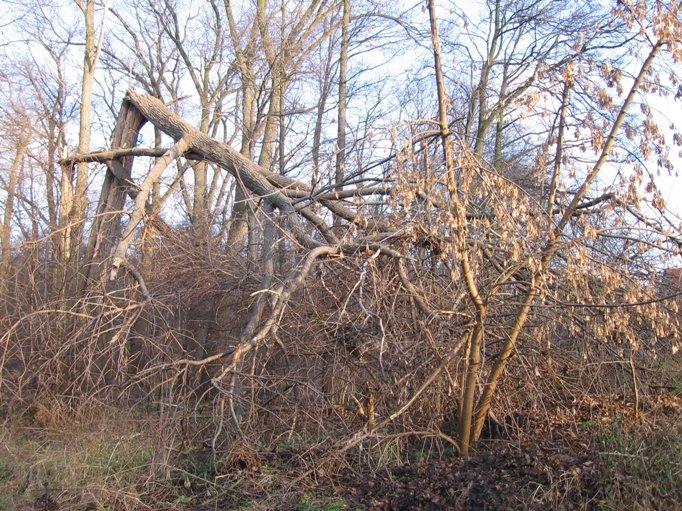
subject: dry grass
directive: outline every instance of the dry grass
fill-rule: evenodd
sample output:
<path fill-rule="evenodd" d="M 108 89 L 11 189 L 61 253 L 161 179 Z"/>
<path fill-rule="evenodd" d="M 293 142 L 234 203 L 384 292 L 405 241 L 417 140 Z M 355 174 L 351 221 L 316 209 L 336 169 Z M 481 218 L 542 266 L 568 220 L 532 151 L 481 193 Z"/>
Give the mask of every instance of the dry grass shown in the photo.
<path fill-rule="evenodd" d="M 136 509 L 140 504 L 154 451 L 153 430 L 151 422 L 133 420 L 123 412 L 109 409 L 107 414 L 83 424 L 76 422 L 65 422 L 50 428 L 5 421 L 0 432 L 0 508 L 6 510 L 27 508 L 47 494 L 53 501 L 59 503 L 59 509 Z"/>
<path fill-rule="evenodd" d="M 667 509 L 672 510 L 677 509 L 682 499 L 682 398 L 671 393 L 663 396 L 642 415 L 641 420 L 616 420 L 595 432 L 595 446 L 598 450 L 598 455 L 603 467 L 602 478 L 604 489 L 604 498 L 601 504 L 602 509 L 609 510 L 630 509 L 634 510 Z"/>

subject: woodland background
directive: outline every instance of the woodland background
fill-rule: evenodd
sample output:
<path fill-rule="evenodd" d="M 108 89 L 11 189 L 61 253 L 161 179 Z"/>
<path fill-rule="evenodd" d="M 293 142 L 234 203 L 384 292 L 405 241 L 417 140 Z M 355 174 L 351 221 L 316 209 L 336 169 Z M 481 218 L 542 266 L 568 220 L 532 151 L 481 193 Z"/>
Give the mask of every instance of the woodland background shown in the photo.
<path fill-rule="evenodd" d="M 624 509 L 672 509 L 682 496 L 680 313 L 682 221 L 669 184 L 680 168 L 682 14 L 679 1 L 490 0 L 478 2 L 384 2 L 377 0 L 56 0 L 48 2 L 2 0 L 0 86 L 0 495 L 1 509 Z"/>

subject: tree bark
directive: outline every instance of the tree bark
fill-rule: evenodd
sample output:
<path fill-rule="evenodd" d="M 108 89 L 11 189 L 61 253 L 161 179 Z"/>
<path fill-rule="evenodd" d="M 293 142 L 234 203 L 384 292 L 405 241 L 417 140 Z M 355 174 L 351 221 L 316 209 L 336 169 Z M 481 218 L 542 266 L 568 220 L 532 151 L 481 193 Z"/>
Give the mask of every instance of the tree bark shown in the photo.
<path fill-rule="evenodd" d="M 250 191 L 269 203 L 272 207 L 287 215 L 287 221 L 291 230 L 304 246 L 312 247 L 320 245 L 303 232 L 297 216 L 297 212 L 289 198 L 277 187 L 271 184 L 268 178 L 276 175 L 259 166 L 228 146 L 218 142 L 194 127 L 169 110 L 161 101 L 150 96 L 145 96 L 129 91 L 125 99 L 141 112 L 143 116 L 165 133 L 176 140 L 185 139 L 189 145 L 189 152 L 214 163 L 227 171 Z"/>
<path fill-rule="evenodd" d="M 69 168 L 63 166 L 64 172 L 62 178 L 68 180 L 64 190 L 68 192 L 67 199 L 63 204 L 68 210 L 64 215 L 66 224 L 61 226 L 64 230 L 65 242 L 67 247 L 65 260 L 67 280 L 65 284 L 67 297 L 77 297 L 81 295 L 85 284 L 84 278 L 80 272 L 80 252 L 88 203 L 87 191 L 89 182 L 89 164 L 85 162 L 80 162 L 76 165 L 75 188 L 72 188 L 73 166 Z M 95 0 L 75 0 L 83 14 L 85 25 L 85 42 L 81 88 L 78 151 L 81 155 L 89 152 L 91 135 L 92 101 L 95 72 L 100 53 L 104 32 L 104 17 L 99 36 L 99 41 L 96 45 L 95 18 Z M 107 15 L 105 10 L 103 16 Z"/>
<path fill-rule="evenodd" d="M 4 298 L 8 288 L 8 283 L 11 266 L 11 235 L 12 231 L 11 227 L 12 217 L 14 213 L 14 203 L 16 190 L 19 178 L 19 174 L 26 154 L 31 135 L 30 127 L 24 135 L 18 140 L 15 156 L 10 169 L 6 193 L 6 198 L 2 224 L 0 231 L 0 297 Z"/>
<path fill-rule="evenodd" d="M 548 240 L 536 269 L 529 268 L 532 277 L 530 286 L 509 337 L 505 343 L 501 353 L 493 367 L 490 375 L 477 402 L 474 423 L 474 440 L 478 439 L 480 435 L 487 416 L 499 381 L 506 369 L 507 364 L 529 317 L 534 302 L 541 295 L 536 283 L 546 278 L 553 260 L 560 249 L 561 235 L 587 193 L 591 184 L 599 174 L 607 160 L 615 143 L 617 135 L 625 119 L 627 113 L 641 87 L 648 72 L 658 52 L 666 45 L 660 41 L 653 45 L 642 65 L 622 105 L 607 137 L 598 159 L 584 180 L 553 230 L 548 233 Z"/>
<path fill-rule="evenodd" d="M 90 232 L 87 249 L 86 260 L 88 265 L 86 269 L 86 280 L 93 279 L 95 271 L 102 259 L 108 257 L 113 247 L 113 240 L 120 237 L 120 215 L 128 195 L 133 195 L 131 188 L 131 173 L 134 160 L 135 148 L 140 131 L 146 120 L 142 113 L 129 102 L 124 101 L 119 112 L 115 129 L 110 144 L 113 151 L 105 160 L 107 164 L 107 168 L 96 212 Z M 130 149 L 132 154 L 122 156 L 115 153 L 120 149 Z"/>
<path fill-rule="evenodd" d="M 245 47 L 242 47 L 239 41 L 238 31 L 234 16 L 231 0 L 224 0 L 225 11 L 228 23 L 230 38 L 233 47 L 241 81 L 241 107 L 242 119 L 240 152 L 245 158 L 252 160 L 254 156 L 257 123 L 256 114 L 256 80 L 252 53 L 259 32 L 257 23 L 253 23 Z M 228 245 L 234 250 L 240 250 L 248 236 L 249 228 L 248 218 L 250 213 L 247 191 L 242 183 L 237 180 L 235 189 L 231 215 L 231 223 L 228 233 Z"/>
<path fill-rule="evenodd" d="M 343 12 L 341 41 L 339 67 L 339 86 L 337 128 L 336 164 L 335 173 L 335 190 L 342 190 L 345 177 L 346 165 L 346 141 L 347 91 L 348 69 L 349 30 L 351 9 L 350 0 L 343 0 Z"/>
<path fill-rule="evenodd" d="M 441 59 L 441 48 L 434 0 L 429 0 L 428 5 L 431 28 L 431 33 L 438 98 L 440 132 L 443 151 L 449 200 L 450 221 L 455 230 L 457 254 L 460 260 L 460 266 L 470 300 L 475 307 L 474 328 L 472 333 L 468 338 L 469 342 L 468 351 L 469 355 L 465 370 L 465 384 L 463 391 L 459 422 L 460 444 L 460 455 L 467 456 L 469 450 L 475 390 L 480 368 L 480 355 L 484 333 L 484 321 L 486 314 L 486 305 L 478 290 L 469 258 L 469 249 L 466 237 L 467 231 L 466 206 L 460 198 L 460 192 L 455 171 L 447 112 L 447 97 Z"/>
<path fill-rule="evenodd" d="M 147 199 L 152 192 L 154 183 L 157 182 L 162 172 L 172 161 L 181 156 L 191 147 L 188 139 L 182 138 L 160 158 L 156 162 L 137 191 L 133 212 L 122 236 L 114 251 L 113 258 L 111 280 L 115 278 L 117 269 L 126 261 L 126 253 L 132 241 L 132 237 L 135 230 L 142 220 L 145 214 Z"/>

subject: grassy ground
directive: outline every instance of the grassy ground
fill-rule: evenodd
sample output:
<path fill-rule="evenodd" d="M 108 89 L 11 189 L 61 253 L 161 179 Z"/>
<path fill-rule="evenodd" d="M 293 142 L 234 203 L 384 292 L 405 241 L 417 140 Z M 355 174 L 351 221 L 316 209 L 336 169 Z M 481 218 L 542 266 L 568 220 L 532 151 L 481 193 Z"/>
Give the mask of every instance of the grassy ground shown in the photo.
<path fill-rule="evenodd" d="M 4 423 L 0 432 L 0 510 L 31 509 L 77 509 L 133 509 L 140 504 L 144 490 L 141 485 L 152 461 L 154 446 L 146 423 L 119 418 L 102 418 L 84 425 L 76 423 L 37 427 L 21 421 Z"/>
<path fill-rule="evenodd" d="M 641 420 L 629 421 L 620 416 L 605 426 L 595 429 L 593 433 L 602 469 L 602 481 L 604 488 L 604 496 L 601 508 L 613 510 L 626 509 L 640 510 L 661 509 L 676 509 L 682 501 L 682 401 L 676 394 L 661 397 L 655 408 L 656 413 L 644 413 Z"/>
<path fill-rule="evenodd" d="M 300 442 L 279 446 L 276 452 L 248 453 L 222 461 L 217 474 L 212 472 L 209 450 L 205 448 L 181 455 L 171 464 L 158 452 L 157 427 L 149 420 L 133 420 L 126 414 L 112 412 L 89 422 L 37 426 L 24 420 L 5 421 L 0 430 L 0 511 L 8 510 L 188 510 L 230 509 L 247 510 L 290 509 L 300 511 L 337 511 L 343 509 L 477 509 L 482 501 L 491 509 L 523 509 L 674 510 L 682 500 L 682 396 L 673 392 L 650 399 L 635 416 L 634 408 L 616 397 L 590 401 L 575 408 L 574 416 L 559 415 L 550 427 L 530 424 L 518 437 L 482 443 L 468 460 L 419 457 L 413 466 L 382 469 L 378 461 L 370 470 L 352 462 L 313 472 L 311 476 L 298 482 L 297 477 L 312 465 L 310 446 Z"/>

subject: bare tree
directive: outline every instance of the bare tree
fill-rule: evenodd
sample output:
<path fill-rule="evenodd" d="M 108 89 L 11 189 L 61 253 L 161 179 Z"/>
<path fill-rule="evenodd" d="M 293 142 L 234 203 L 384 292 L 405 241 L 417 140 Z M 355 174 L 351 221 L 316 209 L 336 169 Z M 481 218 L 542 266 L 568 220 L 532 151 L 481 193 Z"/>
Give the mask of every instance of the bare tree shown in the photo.
<path fill-rule="evenodd" d="M 14 222 L 16 195 L 19 190 L 19 184 L 21 177 L 21 173 L 27 153 L 29 144 L 33 137 L 31 122 L 31 118 L 20 105 L 9 103 L 10 110 L 2 112 L 2 120 L 5 125 L 11 124 L 12 130 L 5 127 L 2 131 L 7 134 L 5 139 L 14 147 L 7 152 L 14 155 L 7 170 L 8 176 L 0 176 L 0 181 L 5 195 L 3 216 L 0 228 L 0 295 L 5 301 L 9 287 L 9 283 L 12 255 L 12 229 Z"/>

